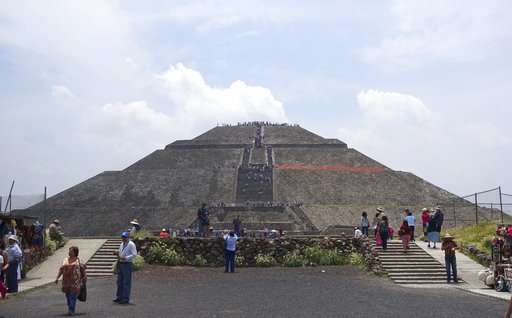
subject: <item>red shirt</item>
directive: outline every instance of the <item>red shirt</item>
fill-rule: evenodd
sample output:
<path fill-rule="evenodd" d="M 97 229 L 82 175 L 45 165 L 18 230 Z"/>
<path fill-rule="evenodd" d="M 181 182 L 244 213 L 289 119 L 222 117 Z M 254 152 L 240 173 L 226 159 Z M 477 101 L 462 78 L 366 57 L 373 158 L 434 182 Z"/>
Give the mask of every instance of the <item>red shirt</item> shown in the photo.
<path fill-rule="evenodd" d="M 423 212 L 421 216 L 423 224 L 425 224 L 429 222 L 430 217 L 428 212 Z"/>
<path fill-rule="evenodd" d="M 160 232 L 159 237 L 162 238 L 167 238 L 171 235 L 167 232 Z"/>

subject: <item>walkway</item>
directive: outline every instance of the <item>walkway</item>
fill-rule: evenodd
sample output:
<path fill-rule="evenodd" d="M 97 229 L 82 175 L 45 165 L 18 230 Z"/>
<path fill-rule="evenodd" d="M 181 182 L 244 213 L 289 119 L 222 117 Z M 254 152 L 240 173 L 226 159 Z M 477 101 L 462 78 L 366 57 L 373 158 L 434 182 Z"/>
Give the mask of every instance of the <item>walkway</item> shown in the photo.
<path fill-rule="evenodd" d="M 457 252 L 456 256 L 457 260 L 457 264 L 458 276 L 466 283 L 458 285 L 454 285 L 458 288 L 464 290 L 474 293 L 488 296 L 506 300 L 509 300 L 511 296 L 509 292 L 498 292 L 493 289 L 486 286 L 482 282 L 478 280 L 478 272 L 486 268 L 471 259 L 462 253 Z M 418 241 L 415 243 L 433 257 L 438 260 L 441 264 L 445 265 L 444 257 L 444 253 L 440 248 L 440 244 L 437 244 L 437 249 L 428 248 L 427 243 Z"/>
<path fill-rule="evenodd" d="M 27 273 L 26 278 L 21 281 L 19 285 L 19 289 L 21 292 L 53 282 L 55 279 L 58 269 L 62 263 L 63 259 L 68 255 L 68 250 L 70 246 L 77 246 L 79 249 L 79 258 L 85 264 L 103 244 L 107 240 L 103 239 L 70 239 L 65 246 L 59 249 L 45 261 L 34 268 Z"/>

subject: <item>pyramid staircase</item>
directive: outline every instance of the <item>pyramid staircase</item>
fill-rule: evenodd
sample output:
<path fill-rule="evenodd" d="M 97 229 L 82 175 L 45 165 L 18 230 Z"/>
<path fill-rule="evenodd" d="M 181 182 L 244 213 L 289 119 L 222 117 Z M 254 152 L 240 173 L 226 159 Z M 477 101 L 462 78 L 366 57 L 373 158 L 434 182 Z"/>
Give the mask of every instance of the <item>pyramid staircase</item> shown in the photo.
<path fill-rule="evenodd" d="M 445 267 L 430 255 L 413 242 L 410 243 L 410 249 L 404 254 L 402 244 L 400 240 L 392 240 L 388 242 L 387 250 L 385 251 L 380 247 L 375 247 L 382 265 L 383 269 L 387 272 L 389 277 L 397 284 L 446 284 L 446 274 Z"/>
<path fill-rule="evenodd" d="M 117 252 L 121 243 L 121 239 L 108 239 L 96 252 L 87 263 L 87 277 L 107 277 L 113 275 L 113 267 L 118 257 L 113 252 Z"/>

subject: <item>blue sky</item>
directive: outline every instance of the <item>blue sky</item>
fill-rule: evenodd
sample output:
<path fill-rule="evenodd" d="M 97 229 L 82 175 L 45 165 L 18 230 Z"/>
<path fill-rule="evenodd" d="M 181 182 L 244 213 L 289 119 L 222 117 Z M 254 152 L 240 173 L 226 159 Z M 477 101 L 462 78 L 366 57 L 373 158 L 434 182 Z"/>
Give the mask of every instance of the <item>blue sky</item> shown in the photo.
<path fill-rule="evenodd" d="M 12 179 L 16 179 L 16 194 L 40 192 L 45 184 L 52 195 L 104 170 L 118 170 L 176 139 L 191 138 L 220 122 L 255 120 L 290 121 L 327 137 L 335 137 L 394 169 L 409 171 L 460 195 L 500 185 L 512 193 L 511 172 L 507 164 L 511 151 L 512 136 L 508 128 L 512 112 L 509 100 L 512 84 L 510 77 L 512 22 L 507 15 L 512 8 L 509 1 L 399 1 L 231 1 L 154 1 L 150 3 L 135 1 L 5 1 L 0 8 L 0 135 L 3 142 L 0 160 L 0 179 L 5 181 L 0 193 L 6 193 Z"/>

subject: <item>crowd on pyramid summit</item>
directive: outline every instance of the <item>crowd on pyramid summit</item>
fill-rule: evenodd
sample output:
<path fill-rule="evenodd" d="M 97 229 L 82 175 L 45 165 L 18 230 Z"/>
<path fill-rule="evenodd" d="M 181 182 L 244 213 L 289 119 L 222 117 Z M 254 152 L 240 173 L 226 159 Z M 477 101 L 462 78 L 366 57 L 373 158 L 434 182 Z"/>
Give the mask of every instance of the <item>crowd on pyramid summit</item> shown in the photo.
<path fill-rule="evenodd" d="M 270 126 L 291 127 L 300 127 L 300 124 L 277 123 L 266 121 L 253 121 L 251 122 L 239 122 L 236 124 L 227 124 L 229 123 L 223 124 L 218 125 L 216 126 L 227 127 L 236 127 L 253 126 L 257 127 L 266 126 Z"/>

